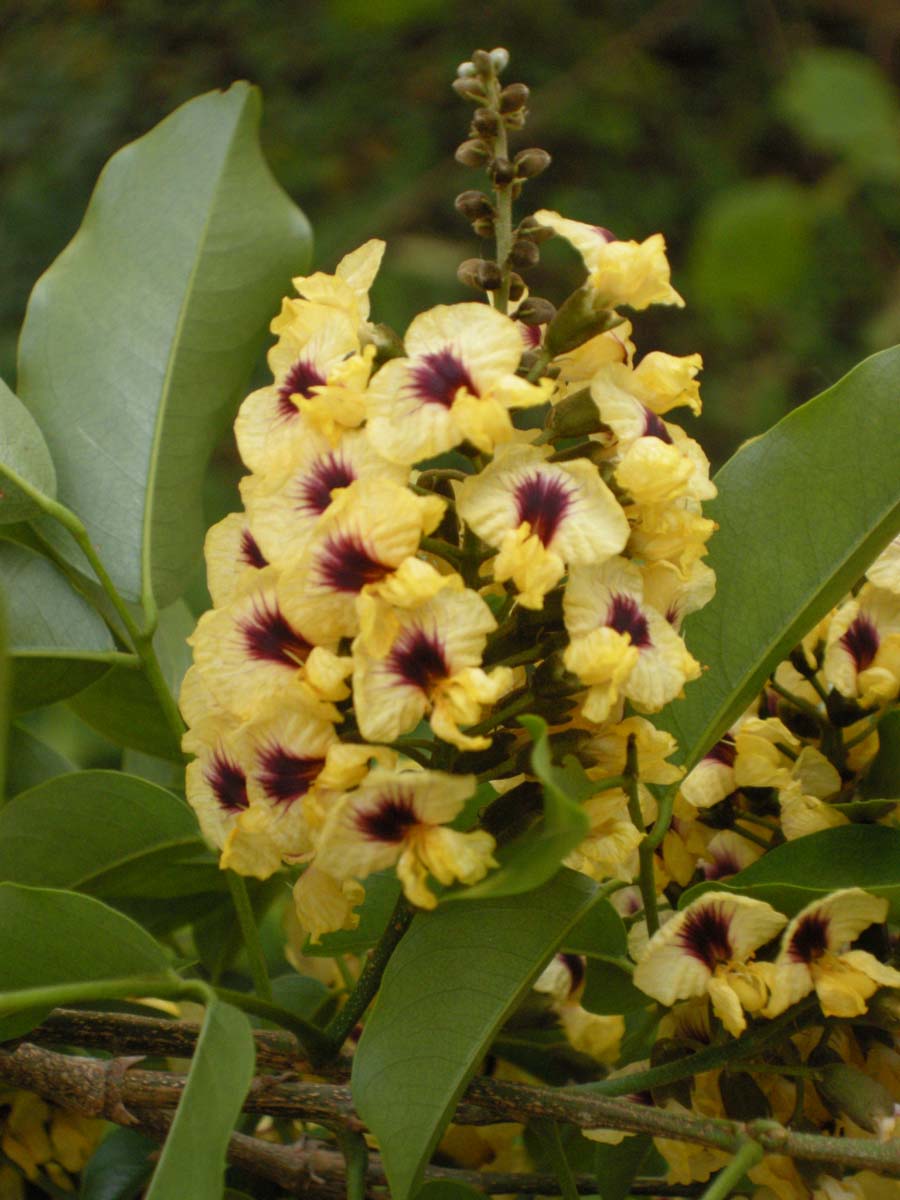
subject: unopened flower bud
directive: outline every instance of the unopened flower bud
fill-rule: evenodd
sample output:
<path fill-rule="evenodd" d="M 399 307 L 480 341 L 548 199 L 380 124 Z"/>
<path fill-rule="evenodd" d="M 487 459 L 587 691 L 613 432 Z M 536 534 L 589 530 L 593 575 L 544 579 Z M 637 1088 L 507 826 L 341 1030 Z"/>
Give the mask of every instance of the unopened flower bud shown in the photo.
<path fill-rule="evenodd" d="M 529 238 L 517 238 L 511 249 L 508 260 L 512 266 L 520 270 L 526 270 L 532 268 L 539 262 L 540 254 L 538 247 Z"/>
<path fill-rule="evenodd" d="M 465 166 L 477 167 L 483 165 L 491 159 L 491 149 L 486 142 L 479 139 L 469 139 L 458 146 L 455 155 L 456 161 Z"/>
<path fill-rule="evenodd" d="M 533 326 L 550 323 L 556 312 L 555 306 L 548 300 L 534 296 L 529 296 L 520 304 L 515 313 L 515 318 L 524 324 Z"/>
<path fill-rule="evenodd" d="M 490 108 L 480 107 L 473 113 L 472 124 L 472 131 L 475 135 L 483 137 L 494 137 L 501 131 L 501 120 L 498 114 Z"/>
<path fill-rule="evenodd" d="M 499 99 L 499 107 L 501 112 L 505 114 L 514 112 L 524 107 L 528 101 L 530 93 L 528 87 L 521 83 L 514 83 L 502 88 Z"/>
<path fill-rule="evenodd" d="M 453 81 L 451 86 L 456 93 L 464 99 L 480 103 L 486 99 L 486 92 L 484 86 L 476 75 L 460 77 Z"/>
<path fill-rule="evenodd" d="M 867 1025 L 873 1025 L 891 1032 L 900 1031 L 900 993 L 892 988 L 879 989 L 869 1001 L 867 1011 L 863 1019 Z"/>
<path fill-rule="evenodd" d="M 719 1090 L 726 1115 L 733 1120 L 746 1121 L 769 1118 L 772 1114 L 770 1105 L 764 1093 L 750 1074 L 742 1071 L 729 1072 L 725 1071 L 719 1077 Z"/>
<path fill-rule="evenodd" d="M 502 273 L 498 264 L 490 260 L 474 258 L 463 261 L 457 271 L 457 278 L 465 285 L 481 291 L 494 291 L 502 285 Z"/>
<path fill-rule="evenodd" d="M 494 72 L 494 65 L 490 53 L 480 49 L 474 52 L 472 56 L 472 62 L 477 73 L 484 78 L 490 78 Z"/>
<path fill-rule="evenodd" d="M 548 425 L 554 437 L 565 438 L 581 436 L 601 431 L 602 425 L 599 410 L 588 388 L 583 388 L 567 397 L 552 407 L 548 417 Z"/>
<path fill-rule="evenodd" d="M 498 156 L 490 163 L 489 169 L 489 173 L 494 184 L 499 187 L 508 185 L 514 181 L 516 173 L 512 164 L 506 157 Z"/>
<path fill-rule="evenodd" d="M 521 299 L 525 294 L 527 289 L 524 280 L 515 272 L 511 272 L 509 286 L 509 300 L 514 303 Z"/>
<path fill-rule="evenodd" d="M 830 723 L 840 728 L 852 725 L 867 715 L 867 710 L 861 707 L 854 699 L 845 697 L 834 688 L 829 693 L 826 700 L 826 710 Z"/>
<path fill-rule="evenodd" d="M 822 1071 L 816 1082 L 816 1088 L 825 1106 L 834 1114 L 847 1116 L 857 1125 L 885 1140 L 892 1135 L 896 1124 L 895 1104 L 891 1094 L 881 1083 L 846 1063 L 842 1062 L 827 1065 Z"/>
<path fill-rule="evenodd" d="M 487 217 L 492 218 L 496 215 L 494 207 L 487 196 L 481 192 L 473 189 L 464 191 L 457 196 L 454 202 L 455 210 L 468 221 L 472 222 L 478 219 Z"/>
<path fill-rule="evenodd" d="M 509 130 L 517 130 L 523 128 L 526 122 L 528 110 L 524 108 L 512 112 L 503 114 L 503 124 Z"/>
<path fill-rule="evenodd" d="M 598 310 L 594 308 L 592 292 L 587 286 L 583 286 L 570 295 L 560 308 L 547 331 L 546 344 L 553 357 L 573 350 L 591 338 L 620 324 L 623 319 L 612 310 Z"/>
<path fill-rule="evenodd" d="M 548 152 L 536 147 L 523 150 L 516 154 L 514 162 L 518 178 L 532 178 L 541 174 L 550 164 L 552 160 Z"/>
<path fill-rule="evenodd" d="M 459 78 L 473 77 L 477 74 L 475 66 L 473 62 L 468 60 L 459 64 L 456 69 L 456 73 Z"/>
<path fill-rule="evenodd" d="M 508 65 L 510 57 L 509 52 L 505 47 L 497 47 L 490 52 L 490 56 L 495 72 L 498 74 L 502 73 Z"/>
<path fill-rule="evenodd" d="M 475 220 L 472 224 L 473 232 L 480 238 L 493 238 L 495 231 L 495 224 L 492 218 L 486 217 Z"/>

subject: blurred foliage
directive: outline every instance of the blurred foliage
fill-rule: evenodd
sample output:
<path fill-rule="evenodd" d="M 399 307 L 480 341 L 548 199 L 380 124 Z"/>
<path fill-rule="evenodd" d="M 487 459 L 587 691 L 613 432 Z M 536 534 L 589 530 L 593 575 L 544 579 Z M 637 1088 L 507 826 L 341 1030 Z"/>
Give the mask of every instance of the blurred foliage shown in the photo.
<path fill-rule="evenodd" d="M 103 161 L 182 101 L 241 77 L 261 85 L 265 100 L 263 142 L 276 175 L 314 223 L 317 265 L 330 270 L 339 256 L 372 235 L 389 239 L 389 258 L 374 291 L 375 315 L 400 329 L 422 307 L 467 297 L 454 278 L 458 261 L 492 248 L 475 246 L 452 204 L 454 195 L 482 178 L 452 162 L 453 147 L 464 137 L 470 108 L 450 91 L 455 65 L 479 46 L 507 45 L 513 58 L 506 80 L 522 79 L 532 87 L 532 119 L 518 144 L 549 148 L 555 163 L 526 193 L 529 207 L 546 206 L 637 239 L 662 229 L 687 310 L 654 309 L 639 318 L 638 344 L 703 354 L 705 414 L 694 428 L 715 463 L 870 353 L 900 340 L 900 7 L 847 0 L 585 0 L 551 5 L 534 0 L 325 0 L 261 6 L 250 0 L 162 4 L 146 0 L 0 0 L 0 212 L 0 374 L 13 383 L 15 342 L 30 287 L 76 230 Z M 580 280 L 580 264 L 566 246 L 550 242 L 529 282 L 533 291 L 558 299 Z M 230 443 L 220 447 L 207 496 L 210 522 L 234 506 L 239 465 Z M 201 607 L 205 593 L 199 576 L 190 598 Z"/>

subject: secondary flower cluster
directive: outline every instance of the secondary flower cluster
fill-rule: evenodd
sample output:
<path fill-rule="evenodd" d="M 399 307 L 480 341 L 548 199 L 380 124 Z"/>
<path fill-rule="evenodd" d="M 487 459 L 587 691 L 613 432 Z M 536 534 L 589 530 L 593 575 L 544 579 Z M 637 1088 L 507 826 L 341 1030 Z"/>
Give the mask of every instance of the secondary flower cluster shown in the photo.
<path fill-rule="evenodd" d="M 241 486 L 244 508 L 210 530 L 205 547 L 212 607 L 190 638 L 195 657 L 181 693 L 190 763 L 187 790 L 207 839 L 221 851 L 222 866 L 265 879 L 283 864 L 304 866 L 294 890 L 300 919 L 313 936 L 352 925 L 367 875 L 394 866 L 412 903 L 434 906 L 434 886 L 477 883 L 494 865 L 494 837 L 476 824 L 478 783 L 491 779 L 496 796 L 529 779 L 526 738 L 513 718 L 521 712 L 540 712 L 562 737 L 579 741 L 596 777 L 620 773 L 630 737 L 640 742 L 642 779 L 669 782 L 679 774 L 664 760 L 674 744 L 624 708 L 657 712 L 701 671 L 678 633 L 683 617 L 710 599 L 715 581 L 702 559 L 713 526 L 699 506 L 715 492 L 701 448 L 667 417 L 675 407 L 699 411 L 699 355 L 678 358 L 655 350 L 638 359 L 630 325 L 612 307 L 683 303 L 671 285 L 661 237 L 621 243 L 605 231 L 540 211 L 532 221 L 569 239 L 584 255 L 588 280 L 548 325 L 526 324 L 484 302 L 439 306 L 413 319 L 402 341 L 369 321 L 369 292 L 385 247 L 373 240 L 341 261 L 335 274 L 301 277 L 273 323 L 272 382 L 244 400 L 234 430 L 248 474 Z M 593 830 L 571 864 L 603 878 L 610 858 L 625 872 L 643 833 L 629 819 L 625 791 L 616 788 L 588 802 Z"/>

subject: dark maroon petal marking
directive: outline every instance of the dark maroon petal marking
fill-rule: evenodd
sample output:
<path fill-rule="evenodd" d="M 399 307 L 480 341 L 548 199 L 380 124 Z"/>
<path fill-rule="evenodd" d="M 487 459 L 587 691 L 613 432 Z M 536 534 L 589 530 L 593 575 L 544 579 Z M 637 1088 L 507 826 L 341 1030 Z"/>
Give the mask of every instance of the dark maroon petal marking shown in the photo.
<path fill-rule="evenodd" d="M 860 615 L 851 624 L 840 640 L 842 645 L 854 659 L 857 671 L 862 671 L 866 669 L 872 664 L 880 644 L 880 640 L 877 629 L 867 617 Z"/>
<path fill-rule="evenodd" d="M 527 350 L 537 349 L 541 345 L 543 335 L 542 326 L 538 325 L 527 325 L 521 322 L 517 322 L 517 324 L 523 344 Z"/>
<path fill-rule="evenodd" d="M 718 762 L 730 767 L 734 764 L 736 757 L 736 744 L 734 739 L 731 735 L 727 734 L 708 751 L 704 758 Z"/>
<path fill-rule="evenodd" d="M 581 955 L 561 953 L 559 956 L 568 970 L 571 977 L 570 994 L 574 992 L 580 985 L 585 977 L 585 960 Z"/>
<path fill-rule="evenodd" d="M 398 843 L 403 841 L 408 830 L 419 823 L 419 819 L 414 810 L 411 793 L 399 789 L 394 793 L 386 793 L 379 797 L 376 807 L 356 813 L 356 827 L 362 835 L 371 840 L 389 843 Z"/>
<path fill-rule="evenodd" d="M 249 529 L 245 528 L 242 532 L 239 551 L 239 557 L 245 564 L 258 569 L 263 568 L 269 564 Z"/>
<path fill-rule="evenodd" d="M 678 936 L 679 943 L 686 952 L 701 962 L 712 972 L 718 963 L 730 961 L 734 954 L 729 936 L 729 918 L 721 906 L 714 902 L 700 907 L 689 915 Z"/>
<path fill-rule="evenodd" d="M 358 477 L 351 465 L 347 463 L 340 452 L 332 451 L 317 459 L 295 488 L 296 508 L 312 516 L 322 515 L 330 505 L 333 490 L 349 486 Z"/>
<path fill-rule="evenodd" d="M 312 387 L 323 385 L 328 381 L 315 365 L 302 358 L 292 365 L 278 390 L 278 411 L 281 418 L 287 420 L 296 417 L 299 411 L 291 398 L 295 393 L 309 399 L 312 395 Z"/>
<path fill-rule="evenodd" d="M 449 348 L 419 356 L 410 370 L 406 390 L 425 403 L 434 403 L 450 409 L 459 389 L 464 388 L 473 395 L 480 396 L 462 359 Z"/>
<path fill-rule="evenodd" d="M 247 653 L 253 659 L 280 663 L 294 668 L 304 662 L 312 646 L 289 624 L 275 602 L 263 598 L 256 601 L 251 614 L 240 621 L 239 626 Z"/>
<path fill-rule="evenodd" d="M 549 545 L 571 504 L 571 492 L 557 477 L 537 472 L 522 480 L 516 487 L 514 495 L 519 523 L 527 521 L 533 532 L 545 547 Z"/>
<path fill-rule="evenodd" d="M 331 590 L 352 593 L 359 593 L 365 585 L 383 580 L 394 568 L 380 563 L 370 555 L 359 536 L 354 534 L 341 534 L 327 540 L 319 557 L 318 574 L 322 583 Z"/>
<path fill-rule="evenodd" d="M 631 597 L 625 594 L 617 593 L 613 595 L 611 606 L 604 624 L 622 634 L 629 633 L 633 645 L 640 649 L 651 645 L 648 623 L 637 602 Z"/>
<path fill-rule="evenodd" d="M 386 668 L 406 684 L 428 693 L 435 685 L 448 677 L 450 672 L 440 639 L 418 627 L 413 627 L 402 632 L 395 642 L 385 661 Z"/>
<path fill-rule="evenodd" d="M 809 914 L 801 919 L 793 934 L 787 950 L 787 957 L 795 962 L 809 963 L 820 957 L 828 948 L 828 941 L 827 937 L 828 923 L 827 917 L 820 914 Z"/>
<path fill-rule="evenodd" d="M 324 759 L 302 757 L 291 753 L 277 744 L 273 744 L 260 751 L 258 779 L 265 794 L 274 802 L 288 806 L 307 792 L 324 766 Z"/>
<path fill-rule="evenodd" d="M 668 444 L 673 444 L 673 440 L 664 422 L 660 416 L 645 406 L 643 406 L 645 419 L 643 436 L 647 436 L 654 437 Z"/>
<path fill-rule="evenodd" d="M 217 749 L 203 774 L 220 808 L 227 813 L 237 813 L 247 808 L 249 803 L 246 786 L 246 777 L 242 769 L 229 759 L 223 750 Z"/>
<path fill-rule="evenodd" d="M 704 867 L 704 875 L 707 880 L 715 880 L 738 873 L 740 866 L 734 856 L 728 853 L 714 855 L 712 860 L 706 863 Z"/>

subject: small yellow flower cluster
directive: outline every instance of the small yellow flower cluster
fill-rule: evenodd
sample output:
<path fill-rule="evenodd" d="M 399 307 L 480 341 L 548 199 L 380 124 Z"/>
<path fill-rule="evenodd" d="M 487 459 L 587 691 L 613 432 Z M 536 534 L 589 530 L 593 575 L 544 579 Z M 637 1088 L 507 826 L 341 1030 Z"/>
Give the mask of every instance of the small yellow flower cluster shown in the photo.
<path fill-rule="evenodd" d="M 102 1120 L 83 1117 L 48 1104 L 34 1093 L 19 1090 L 0 1093 L 0 1200 L 23 1200 L 26 1195 L 26 1181 L 38 1181 L 42 1190 L 57 1194 L 52 1189 L 73 1194 L 78 1183 L 71 1177 L 78 1175 L 96 1149 L 104 1127 Z"/>
<path fill-rule="evenodd" d="M 436 884 L 476 883 L 494 866 L 494 839 L 485 829 L 451 827 L 485 778 L 501 793 L 522 781 L 524 733 L 509 721 L 521 711 L 546 711 L 556 731 L 585 739 L 592 775 L 621 773 L 629 737 L 639 743 L 643 781 L 671 782 L 679 772 L 664 761 L 674 745 L 641 717 L 625 717 L 625 706 L 657 712 L 701 671 L 679 636 L 680 620 L 712 597 L 714 577 L 702 560 L 712 527 L 699 508 L 715 491 L 700 446 L 663 417 L 679 405 L 699 412 L 699 356 L 636 355 L 630 327 L 610 306 L 677 302 L 659 234 L 639 246 L 543 211 L 534 220 L 566 236 L 583 252 L 589 276 L 580 296 L 595 314 L 591 327 L 554 354 L 551 334 L 481 302 L 439 306 L 413 319 L 402 342 L 369 321 L 369 294 L 385 246 L 373 240 L 342 260 L 334 275 L 300 276 L 271 328 L 278 338 L 268 357 L 274 380 L 244 400 L 234 427 L 248 475 L 241 483 L 244 511 L 228 516 L 207 534 L 206 555 L 212 607 L 190 638 L 195 660 L 182 685 L 188 797 L 224 868 L 265 879 L 284 864 L 304 867 L 294 889 L 298 915 L 313 937 L 353 925 L 367 875 L 394 867 L 411 902 L 433 908 Z M 589 802 L 592 834 L 569 861 L 591 875 L 632 874 L 641 831 L 629 820 L 625 793 L 619 788 Z M 572 439 L 565 430 L 577 410 L 587 412 L 587 428 Z M 523 410 L 541 410 L 545 429 L 518 415 Z M 641 790 L 648 820 L 654 802 Z"/>

